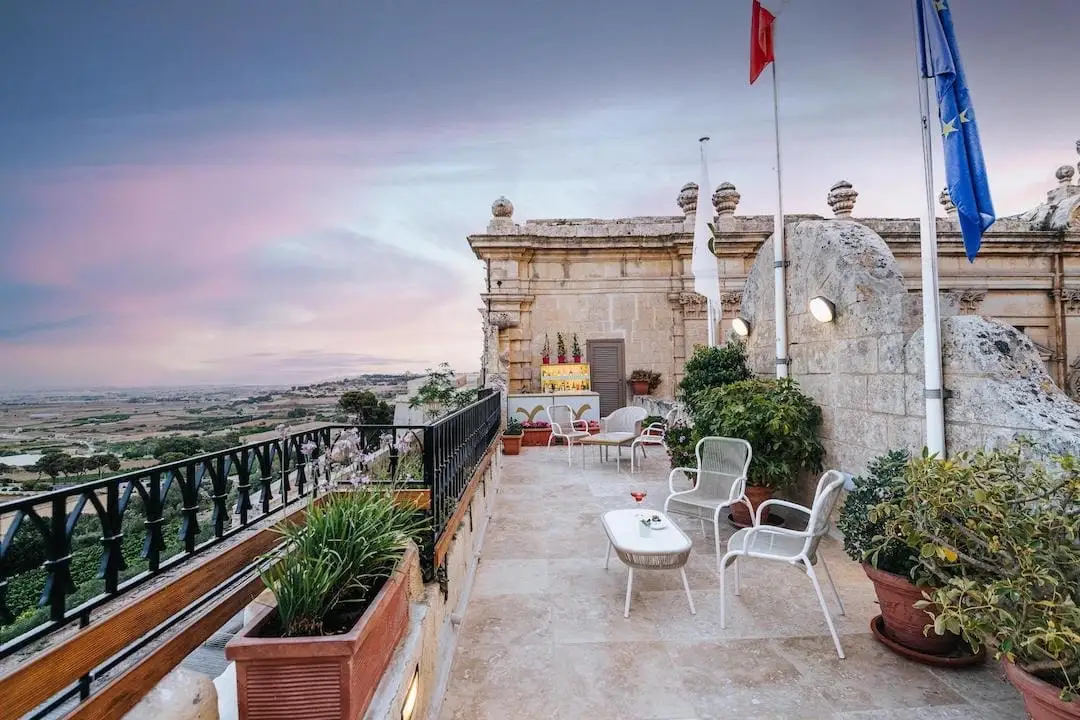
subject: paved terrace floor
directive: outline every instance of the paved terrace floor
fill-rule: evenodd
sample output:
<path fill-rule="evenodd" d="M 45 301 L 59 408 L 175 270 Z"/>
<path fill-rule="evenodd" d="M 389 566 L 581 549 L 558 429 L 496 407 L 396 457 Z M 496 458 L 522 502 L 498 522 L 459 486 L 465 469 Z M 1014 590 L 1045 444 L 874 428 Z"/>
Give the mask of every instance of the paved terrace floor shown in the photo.
<path fill-rule="evenodd" d="M 867 625 L 878 612 L 873 590 L 858 564 L 849 560 L 835 540 L 826 540 L 822 547 L 848 612 L 837 621 L 847 659 L 838 659 L 808 578 L 795 567 L 761 560 L 742 560 L 742 596 L 730 598 L 727 630 L 720 627 L 719 583 L 711 535 L 704 537 L 696 520 L 677 520 L 695 544 L 686 569 L 698 614 L 691 617 L 677 571 L 636 571 L 630 618 L 622 617 L 627 570 L 613 554 L 611 570 L 603 570 L 606 541 L 600 518 L 606 510 L 633 506 L 627 464 L 618 475 L 614 461 L 601 464 L 594 449 L 587 449 L 583 470 L 576 449 L 573 468 L 567 468 L 565 448 L 523 448 L 521 456 L 504 458 L 505 468 L 460 635 L 440 720 L 528 718 L 594 720 L 749 718 L 926 720 L 948 718 L 986 720 L 1025 718 L 1022 703 L 991 661 L 976 671 L 935 670 L 898 658 L 874 640 Z M 667 457 L 655 450 L 632 480 L 648 487 L 647 507 L 661 509 L 667 492 Z M 721 526 L 724 542 L 735 529 Z"/>

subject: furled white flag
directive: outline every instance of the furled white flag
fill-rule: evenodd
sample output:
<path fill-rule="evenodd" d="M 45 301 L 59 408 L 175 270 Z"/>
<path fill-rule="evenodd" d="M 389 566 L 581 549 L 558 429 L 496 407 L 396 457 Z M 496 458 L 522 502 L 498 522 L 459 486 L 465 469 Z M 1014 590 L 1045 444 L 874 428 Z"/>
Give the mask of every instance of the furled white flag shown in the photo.
<path fill-rule="evenodd" d="M 709 226 L 712 219 L 712 206 L 708 171 L 705 150 L 707 138 L 703 138 L 700 144 L 701 160 L 701 176 L 699 184 L 692 259 L 692 270 L 695 292 L 706 297 L 709 302 L 709 337 L 710 345 L 714 345 L 715 321 L 715 313 L 720 305 L 719 278 L 717 260 L 708 247 L 712 236 Z"/>

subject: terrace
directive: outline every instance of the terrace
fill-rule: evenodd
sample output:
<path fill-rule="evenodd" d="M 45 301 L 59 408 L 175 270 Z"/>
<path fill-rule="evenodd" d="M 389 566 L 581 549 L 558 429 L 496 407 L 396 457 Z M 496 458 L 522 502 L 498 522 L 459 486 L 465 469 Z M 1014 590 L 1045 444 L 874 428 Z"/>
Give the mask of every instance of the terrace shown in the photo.
<path fill-rule="evenodd" d="M 878 643 L 869 632 L 869 620 L 878 613 L 873 588 L 859 566 L 846 557 L 838 541 L 828 538 L 822 548 L 848 613 L 837 621 L 847 659 L 838 659 L 808 579 L 797 569 L 776 562 L 743 561 L 741 597 L 729 593 L 727 629 L 721 629 L 719 583 L 710 529 L 706 538 L 695 520 L 678 520 L 694 544 L 686 569 L 697 613 L 690 616 L 678 572 L 636 572 L 629 619 L 622 617 L 627 571 L 613 556 L 610 569 L 604 570 L 606 539 L 600 518 L 604 511 L 632 506 L 631 488 L 647 488 L 646 507 L 661 510 L 668 491 L 668 459 L 661 449 L 650 453 L 640 474 L 617 473 L 614 461 L 599 463 L 595 452 L 586 452 L 583 469 L 575 450 L 573 467 L 567 468 L 565 449 L 528 448 L 505 462 L 439 719 L 455 720 L 514 717 L 607 719 L 772 718 L 1003 719 L 1025 717 L 1022 702 L 992 661 L 974 670 L 938 670 L 903 660 Z M 723 540 L 735 530 L 721 525 Z"/>

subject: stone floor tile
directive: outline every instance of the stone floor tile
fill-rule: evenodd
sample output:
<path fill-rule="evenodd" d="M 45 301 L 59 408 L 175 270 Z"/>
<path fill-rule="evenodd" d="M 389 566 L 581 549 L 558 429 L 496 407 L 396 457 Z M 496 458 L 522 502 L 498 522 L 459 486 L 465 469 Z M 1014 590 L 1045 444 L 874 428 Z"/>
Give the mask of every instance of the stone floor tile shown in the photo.
<path fill-rule="evenodd" d="M 630 618 L 623 617 L 625 586 L 621 591 L 593 594 L 551 594 L 551 619 L 552 633 L 556 644 L 610 643 L 656 641 L 660 639 L 657 626 L 646 618 L 635 614 L 632 608 Z"/>
<path fill-rule="evenodd" d="M 597 643 L 555 646 L 554 657 L 558 672 L 558 683 L 564 694 L 563 716 L 594 720 L 650 720 L 692 718 L 697 716 L 685 690 L 673 670 L 670 656 L 661 642 L 624 642 L 620 643 Z"/>
<path fill-rule="evenodd" d="M 1024 720 L 1028 716 L 1021 703 L 980 703 L 970 704 L 849 712 L 839 713 L 835 716 L 837 720 Z"/>
<path fill-rule="evenodd" d="M 836 654 L 831 638 L 827 636 L 772 639 L 776 651 L 798 668 L 801 674 L 818 687 L 825 698 L 837 712 L 878 709 L 915 708 L 948 705 L 964 705 L 964 699 L 937 678 L 925 667 L 900 658 L 888 650 L 868 634 L 842 637 L 846 658 L 841 660 Z"/>
<path fill-rule="evenodd" d="M 557 718 L 562 690 L 555 681 L 556 669 L 551 645 L 476 646 L 464 642 L 458 645 L 451 672 L 453 679 L 444 698 L 439 720 L 504 720 L 508 718 Z"/>
<path fill-rule="evenodd" d="M 476 597 L 470 599 L 462 627 L 460 643 L 464 645 L 517 645 L 550 643 L 552 639 L 552 610 L 548 595 L 529 594 Z"/>
<path fill-rule="evenodd" d="M 478 568 L 471 594 L 472 598 L 507 595 L 545 593 L 549 592 L 549 580 L 548 561 L 540 559 L 494 559 L 482 558 Z"/>
<path fill-rule="evenodd" d="M 666 642 L 681 643 L 693 643 L 707 641 L 727 641 L 739 638 L 772 636 L 768 627 L 757 626 L 744 608 L 733 606 L 728 609 L 727 628 L 721 627 L 719 592 L 714 590 L 696 591 L 691 586 L 691 592 L 697 612 L 694 616 L 690 614 L 684 591 L 642 592 L 639 598 L 632 598 L 631 617 L 636 617 L 656 627 L 659 638 Z"/>
<path fill-rule="evenodd" d="M 935 668 L 930 669 L 931 673 L 971 703 L 1017 702 L 1021 697 L 1018 691 L 1005 679 L 1004 674 L 999 665 L 990 658 L 982 667 L 951 670 Z"/>

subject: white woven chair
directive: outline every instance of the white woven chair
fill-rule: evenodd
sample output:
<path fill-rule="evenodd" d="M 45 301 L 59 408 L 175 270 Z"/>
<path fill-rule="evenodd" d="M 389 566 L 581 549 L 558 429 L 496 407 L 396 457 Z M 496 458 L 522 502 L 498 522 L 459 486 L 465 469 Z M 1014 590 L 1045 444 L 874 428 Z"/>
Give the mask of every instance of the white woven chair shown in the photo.
<path fill-rule="evenodd" d="M 545 409 L 552 431 L 548 441 L 548 448 L 555 438 L 561 438 L 566 442 L 568 455 L 568 465 L 572 465 L 572 446 L 580 443 L 581 439 L 589 436 L 587 420 L 575 420 L 572 409 L 567 405 L 552 405 Z M 584 460 L 584 448 L 582 448 L 582 464 Z"/>
<path fill-rule="evenodd" d="M 634 472 L 634 464 L 637 448 L 641 450 L 643 458 L 648 458 L 644 446 L 660 446 L 666 448 L 665 438 L 666 434 L 666 427 L 670 426 L 673 422 L 676 414 L 676 409 L 672 408 L 666 415 L 664 419 L 664 423 L 653 423 L 646 427 L 638 437 L 634 439 L 631 445 L 631 472 Z"/>
<path fill-rule="evenodd" d="M 640 435 L 642 422 L 649 413 L 643 408 L 638 406 L 627 406 L 615 410 L 609 415 L 601 419 L 601 430 L 588 442 L 599 444 L 601 457 L 607 457 L 611 446 L 615 446 L 617 450 L 617 469 L 621 463 L 621 447 L 632 443 L 634 439 Z M 633 471 L 633 457 L 631 457 L 631 471 Z"/>
<path fill-rule="evenodd" d="M 735 565 L 735 594 L 739 595 L 739 576 L 738 561 L 740 557 L 751 557 L 785 562 L 802 568 L 811 580 L 839 657 L 843 660 L 845 656 L 813 566 L 819 561 L 839 606 L 841 616 L 845 612 L 842 602 L 823 556 L 817 552 L 821 539 L 827 534 L 829 518 L 837 503 L 845 480 L 844 474 L 836 470 L 829 470 L 820 478 L 811 508 L 778 499 L 767 500 L 758 506 L 753 527 L 739 530 L 728 540 L 728 551 L 723 558 L 721 568 L 721 626 L 726 628 L 725 583 L 726 568 L 730 564 Z M 798 531 L 761 525 L 762 511 L 773 504 L 806 513 L 809 517 L 805 531 Z"/>
<path fill-rule="evenodd" d="M 753 511 L 745 492 L 747 473 L 752 457 L 752 448 L 748 442 L 741 439 L 718 437 L 703 437 L 697 444 L 695 450 L 697 461 L 697 468 L 674 468 L 669 475 L 670 494 L 665 502 L 664 511 L 670 514 L 678 514 L 696 518 L 701 521 L 704 531 L 704 521 L 707 517 L 712 521 L 718 570 L 720 561 L 719 521 L 722 511 L 738 502 L 742 502 Z M 676 491 L 675 480 L 678 473 L 695 479 L 692 489 Z"/>

